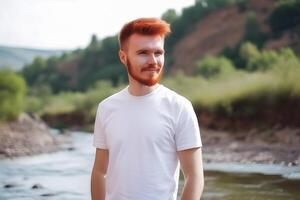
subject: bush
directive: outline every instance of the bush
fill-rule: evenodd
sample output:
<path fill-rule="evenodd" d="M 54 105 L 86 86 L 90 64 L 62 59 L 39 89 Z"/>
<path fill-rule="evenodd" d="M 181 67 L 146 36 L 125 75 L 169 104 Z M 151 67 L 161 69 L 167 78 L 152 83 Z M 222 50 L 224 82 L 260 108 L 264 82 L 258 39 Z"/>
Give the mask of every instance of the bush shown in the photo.
<path fill-rule="evenodd" d="M 249 42 L 247 42 L 241 46 L 240 51 L 240 56 L 244 63 L 245 63 L 247 71 L 264 71 L 272 69 L 277 63 L 282 63 L 293 60 L 296 61 L 299 59 L 297 57 L 294 53 L 290 48 L 283 48 L 278 51 L 270 50 L 264 50 L 260 52 L 257 48 L 256 46 Z"/>
<path fill-rule="evenodd" d="M 222 76 L 226 76 L 232 74 L 235 70 L 235 69 L 231 61 L 225 57 L 216 57 L 206 56 L 200 61 L 196 64 L 196 74 L 199 75 L 200 75 L 206 78 L 214 78 Z"/>
<path fill-rule="evenodd" d="M 42 116 L 47 115 L 53 115 L 81 113 L 84 117 L 86 121 L 90 121 L 95 116 L 95 112 L 100 101 L 116 92 L 116 91 L 121 89 L 117 87 L 113 87 L 111 81 L 97 81 L 94 86 L 90 88 L 85 92 L 60 92 L 59 94 L 50 96 L 42 101 L 38 101 L 38 99 L 32 96 L 27 103 L 33 103 L 33 105 L 27 105 L 28 111 L 34 112 L 38 112 L 38 114 Z"/>
<path fill-rule="evenodd" d="M 239 56 L 241 60 L 241 64 L 242 63 L 247 66 L 246 67 L 252 63 L 256 60 L 257 60 L 260 55 L 260 53 L 257 47 L 253 44 L 249 42 L 247 42 L 241 45 L 239 52 Z"/>
<path fill-rule="evenodd" d="M 23 109 L 24 100 L 24 96 L 26 92 L 26 84 L 22 76 L 19 75 L 9 70 L 0 70 L 0 120 L 5 121 L 12 120 L 16 119 Z"/>

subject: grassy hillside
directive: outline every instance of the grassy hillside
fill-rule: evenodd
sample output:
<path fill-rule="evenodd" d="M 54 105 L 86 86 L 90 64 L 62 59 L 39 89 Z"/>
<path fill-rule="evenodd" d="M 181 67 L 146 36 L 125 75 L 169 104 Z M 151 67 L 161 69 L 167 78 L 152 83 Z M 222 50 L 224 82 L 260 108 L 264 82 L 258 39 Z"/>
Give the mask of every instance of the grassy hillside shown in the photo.
<path fill-rule="evenodd" d="M 210 57 L 205 59 L 198 64 L 200 69 L 214 69 L 210 74 L 204 70 L 200 70 L 193 76 L 188 76 L 178 73 L 177 75 L 164 77 L 162 84 L 172 89 L 191 100 L 202 124 L 215 127 L 225 126 L 220 121 L 229 120 L 224 124 L 233 128 L 240 126 L 232 123 L 246 123 L 248 128 L 254 125 L 260 124 L 267 126 L 279 124 L 293 126 L 300 126 L 300 102 L 300 86 L 298 80 L 300 76 L 300 59 L 289 49 L 282 49 L 279 51 L 259 51 L 255 52 L 256 56 L 253 56 L 253 49 L 255 46 L 248 43 L 242 47 L 241 55 L 245 60 L 247 66 L 247 70 L 236 69 L 233 67 L 228 70 L 222 70 L 222 68 L 228 69 L 230 65 L 231 61 L 221 57 Z M 95 113 L 98 103 L 108 96 L 116 92 L 125 87 L 125 84 L 121 84 L 115 87 L 108 81 L 100 81 L 85 92 L 61 92 L 57 95 L 44 93 L 42 98 L 32 95 L 27 98 L 27 111 L 39 113 L 50 125 L 58 127 L 79 126 L 86 126 L 90 128 L 93 126 Z"/>

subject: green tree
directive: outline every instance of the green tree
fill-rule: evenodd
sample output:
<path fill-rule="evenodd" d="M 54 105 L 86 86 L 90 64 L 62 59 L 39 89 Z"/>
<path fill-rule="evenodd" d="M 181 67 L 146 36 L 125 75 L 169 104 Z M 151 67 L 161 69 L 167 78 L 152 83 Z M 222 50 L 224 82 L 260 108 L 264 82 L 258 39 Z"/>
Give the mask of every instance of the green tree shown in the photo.
<path fill-rule="evenodd" d="M 31 64 L 27 65 L 23 68 L 22 73 L 26 80 L 27 84 L 31 86 L 35 84 L 36 83 L 40 73 L 47 67 L 47 65 L 46 61 L 42 58 L 38 56 L 38 57 L 35 58 Z"/>
<path fill-rule="evenodd" d="M 0 70 L 0 120 L 4 121 L 16 119 L 21 112 L 22 112 L 24 104 L 24 98 L 26 91 L 26 83 L 21 75 L 19 75 L 12 71 L 8 70 Z"/>
<path fill-rule="evenodd" d="M 169 9 L 164 13 L 163 14 L 161 18 L 169 23 L 173 23 L 178 17 L 177 13 L 176 13 L 175 9 Z"/>
<path fill-rule="evenodd" d="M 285 1 L 280 1 L 280 2 L 275 10 L 274 10 L 269 19 L 269 23 L 271 27 L 272 31 L 276 32 L 274 33 L 280 35 L 280 33 L 286 30 L 291 29 L 299 25 L 300 23 L 300 1 L 298 0 L 283 0 Z"/>
<path fill-rule="evenodd" d="M 229 75 L 233 73 L 235 70 L 235 68 L 230 60 L 225 57 L 218 57 L 206 56 L 200 61 L 196 64 L 196 74 L 199 75 L 200 75 L 206 78 L 212 78 Z"/>
<path fill-rule="evenodd" d="M 94 48 L 95 47 L 97 46 L 98 42 L 98 41 L 97 37 L 94 33 L 91 38 L 91 40 L 89 46 L 90 47 Z"/>
<path fill-rule="evenodd" d="M 242 41 L 247 41 L 251 42 L 255 44 L 260 48 L 262 47 L 267 37 L 266 36 L 261 30 L 259 21 L 257 20 L 256 15 L 254 12 L 249 12 L 246 17 L 245 32 Z"/>

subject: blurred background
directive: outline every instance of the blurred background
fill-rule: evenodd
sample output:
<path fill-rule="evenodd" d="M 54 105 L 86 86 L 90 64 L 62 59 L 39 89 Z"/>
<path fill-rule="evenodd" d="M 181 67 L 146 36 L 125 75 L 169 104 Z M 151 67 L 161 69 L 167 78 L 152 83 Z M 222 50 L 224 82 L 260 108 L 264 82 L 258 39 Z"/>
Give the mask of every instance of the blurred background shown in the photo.
<path fill-rule="evenodd" d="M 0 0 L 0 183 L 0 199 L 89 199 L 89 179 L 95 151 L 92 146 L 92 134 L 97 106 L 100 101 L 128 85 L 127 73 L 119 60 L 117 34 L 124 23 L 139 17 L 158 17 L 165 20 L 171 24 L 172 34 L 165 39 L 166 59 L 163 79 L 161 83 L 191 100 L 198 118 L 203 144 L 203 150 L 206 184 L 203 196 L 204 200 L 223 199 L 299 199 L 300 170 L 300 0 L 173 0 L 144 2 L 131 0 L 126 1 L 66 0 Z"/>

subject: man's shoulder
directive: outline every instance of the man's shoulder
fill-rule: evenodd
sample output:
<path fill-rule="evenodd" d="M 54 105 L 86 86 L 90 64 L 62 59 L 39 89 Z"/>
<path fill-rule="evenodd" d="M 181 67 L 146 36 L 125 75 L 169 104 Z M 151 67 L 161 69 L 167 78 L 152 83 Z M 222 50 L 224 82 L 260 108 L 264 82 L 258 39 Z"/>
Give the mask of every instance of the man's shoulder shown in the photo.
<path fill-rule="evenodd" d="M 165 96 L 173 100 L 181 102 L 189 102 L 190 100 L 184 96 L 173 90 L 165 86 L 164 85 Z"/>
<path fill-rule="evenodd" d="M 169 101 L 172 103 L 173 103 L 177 105 L 187 104 L 191 103 L 189 99 L 186 97 L 169 88 L 165 86 L 164 87 L 164 97 Z"/>

